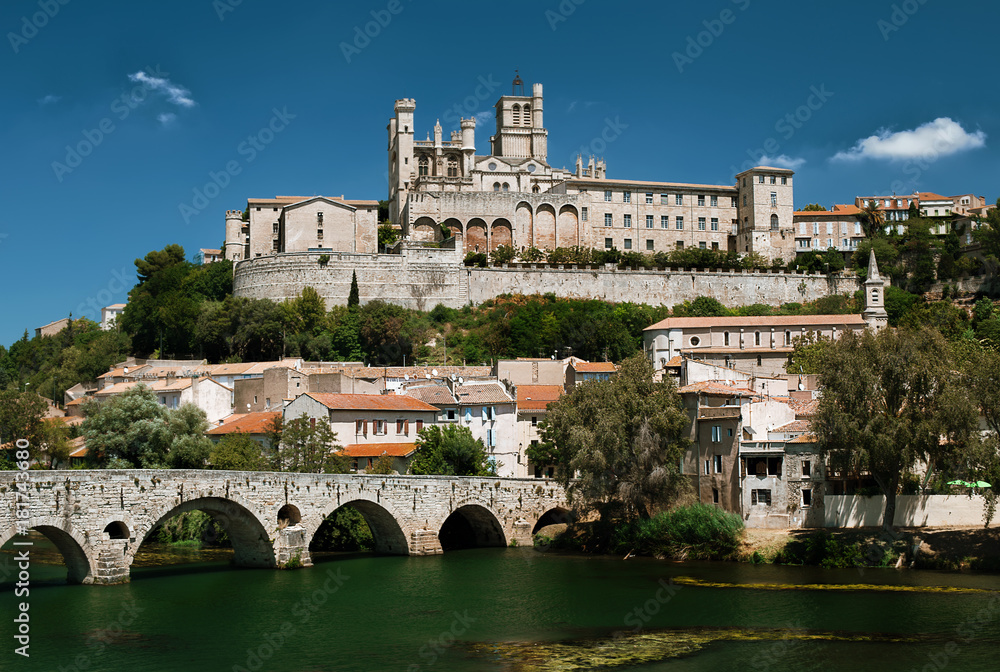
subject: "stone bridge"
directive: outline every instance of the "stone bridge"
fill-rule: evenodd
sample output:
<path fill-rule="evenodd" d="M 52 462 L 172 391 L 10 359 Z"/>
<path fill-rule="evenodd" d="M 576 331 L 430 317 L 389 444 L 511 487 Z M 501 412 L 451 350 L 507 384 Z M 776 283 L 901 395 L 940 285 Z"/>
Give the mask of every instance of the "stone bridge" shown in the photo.
<path fill-rule="evenodd" d="M 551 522 L 561 522 L 568 513 L 564 489 L 551 480 L 423 476 L 342 475 L 182 470 L 74 470 L 66 471 L 31 471 L 26 503 L 15 503 L 16 472 L 0 472 L 0 546 L 18 536 L 18 514 L 28 514 L 27 526 L 43 534 L 57 546 L 66 561 L 70 583 L 116 584 L 128 582 L 132 560 L 145 539 L 159 524 L 180 513 L 198 509 L 213 516 L 231 538 L 236 566 L 268 568 L 310 566 L 309 544 L 326 517 L 344 505 L 355 508 L 369 524 L 378 554 L 429 555 L 464 546 L 506 546 L 512 543 L 530 544 L 533 531 Z"/>

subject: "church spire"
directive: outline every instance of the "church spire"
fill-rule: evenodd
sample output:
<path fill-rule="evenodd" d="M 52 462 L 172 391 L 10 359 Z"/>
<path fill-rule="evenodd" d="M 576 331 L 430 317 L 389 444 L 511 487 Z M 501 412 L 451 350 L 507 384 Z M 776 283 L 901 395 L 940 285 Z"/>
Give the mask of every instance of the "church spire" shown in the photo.
<path fill-rule="evenodd" d="M 863 313 L 863 319 L 874 331 L 878 331 L 888 326 L 888 317 L 884 305 L 884 289 L 885 283 L 879 274 L 874 248 L 870 253 L 868 277 L 864 284 L 865 296 L 865 309 Z"/>
<path fill-rule="evenodd" d="M 874 248 L 872 248 L 870 252 L 870 256 L 868 270 L 868 280 L 871 281 L 882 282 L 879 273 Z"/>

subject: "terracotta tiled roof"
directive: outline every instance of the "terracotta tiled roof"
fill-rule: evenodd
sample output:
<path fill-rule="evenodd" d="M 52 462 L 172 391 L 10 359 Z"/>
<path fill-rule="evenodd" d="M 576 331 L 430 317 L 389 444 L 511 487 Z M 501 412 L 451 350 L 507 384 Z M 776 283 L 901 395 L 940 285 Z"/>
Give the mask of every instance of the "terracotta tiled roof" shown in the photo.
<path fill-rule="evenodd" d="M 242 414 L 234 414 L 223 419 L 223 423 L 204 432 L 209 435 L 224 435 L 232 433 L 263 434 L 267 431 L 274 419 L 281 416 L 281 412 L 255 412 Z"/>
<path fill-rule="evenodd" d="M 798 400 L 793 398 L 788 401 L 789 405 L 796 415 L 796 418 L 801 419 L 814 416 L 818 410 L 819 400 L 814 399 L 808 400 Z"/>
<path fill-rule="evenodd" d="M 66 407 L 80 405 L 92 397 L 84 396 L 71 401 L 66 403 Z"/>
<path fill-rule="evenodd" d="M 230 375 L 235 375 L 242 374 L 255 365 L 255 363 L 229 363 L 227 364 L 207 365 L 203 367 L 204 371 L 209 375 L 215 376 Z"/>
<path fill-rule="evenodd" d="M 866 323 L 861 315 L 800 315 L 796 316 L 761 316 L 739 317 L 677 317 L 665 319 L 645 329 L 644 331 L 656 330 L 712 327 L 719 328 L 729 327 L 733 328 L 758 326 L 763 327 L 805 326 L 828 325 L 851 325 L 864 326 Z"/>
<path fill-rule="evenodd" d="M 447 386 L 441 385 L 426 384 L 408 387 L 405 391 L 406 395 L 435 406 L 448 405 L 456 404 L 456 400 Z"/>
<path fill-rule="evenodd" d="M 106 308 L 111 309 L 118 309 L 120 310 L 125 308 L 127 304 L 121 303 L 116 303 L 106 307 Z"/>
<path fill-rule="evenodd" d="M 370 443 L 368 444 L 352 444 L 345 446 L 342 452 L 346 456 L 355 458 L 372 457 L 378 457 L 384 454 L 387 454 L 393 457 L 407 457 L 413 454 L 416 450 L 416 443 Z"/>
<path fill-rule="evenodd" d="M 462 385 L 456 388 L 456 396 L 460 404 L 510 403 L 512 399 L 506 392 L 502 386 L 497 383 L 481 383 L 479 384 L 470 384 Z"/>
<path fill-rule="evenodd" d="M 797 432 L 808 432 L 811 422 L 808 420 L 796 420 L 792 422 L 772 430 L 774 432 L 790 433 Z"/>
<path fill-rule="evenodd" d="M 578 373 L 613 373 L 617 372 L 617 368 L 612 362 L 598 362 L 596 363 L 584 362 L 570 364 Z"/>
<path fill-rule="evenodd" d="M 66 416 L 62 417 L 45 418 L 43 421 L 59 422 L 67 426 L 71 427 L 79 425 L 84 422 L 84 418 L 77 416 Z"/>
<path fill-rule="evenodd" d="M 373 395 L 351 394 L 313 393 L 305 394 L 332 410 L 384 410 L 407 411 L 421 411 L 438 412 L 435 407 L 412 397 L 404 395 Z"/>
<path fill-rule="evenodd" d="M 804 444 L 811 443 L 815 443 L 817 439 L 816 435 L 812 434 L 804 434 L 790 440 L 786 443 Z"/>
<path fill-rule="evenodd" d="M 918 196 L 921 201 L 948 201 L 952 200 L 951 198 L 944 196 L 931 192 L 918 192 Z"/>
<path fill-rule="evenodd" d="M 756 395 L 754 391 L 746 387 L 739 387 L 720 381 L 705 381 L 684 386 L 678 389 L 678 393 L 682 394 L 689 393 L 701 393 L 715 395 L 731 396 L 738 395 L 745 396 Z"/>
<path fill-rule="evenodd" d="M 846 214 L 855 215 L 860 214 L 861 210 L 857 206 L 850 204 L 835 204 L 833 207 L 833 212 L 840 214 Z"/>
<path fill-rule="evenodd" d="M 516 389 L 517 395 L 518 410 L 545 410 L 548 404 L 558 400 L 564 392 L 563 386 L 553 385 L 518 385 Z"/>
<path fill-rule="evenodd" d="M 85 444 L 85 438 L 81 436 L 71 440 L 69 443 L 71 450 L 69 454 L 69 458 L 82 458 L 87 456 L 88 450 Z"/>

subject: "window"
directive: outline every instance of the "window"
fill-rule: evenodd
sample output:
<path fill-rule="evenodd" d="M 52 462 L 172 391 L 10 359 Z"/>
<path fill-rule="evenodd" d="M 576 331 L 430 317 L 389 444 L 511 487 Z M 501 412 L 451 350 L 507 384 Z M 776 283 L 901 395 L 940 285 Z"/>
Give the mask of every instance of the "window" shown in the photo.
<path fill-rule="evenodd" d="M 417 420 L 416 423 L 416 432 L 418 432 L 422 431 L 424 425 L 423 420 Z"/>
<path fill-rule="evenodd" d="M 730 344 L 730 332 L 726 331 L 728 332 L 724 332 L 724 346 L 729 348 Z"/>
<path fill-rule="evenodd" d="M 758 505 L 770 506 L 771 502 L 771 489 L 753 489 L 751 493 L 751 505 Z"/>
<path fill-rule="evenodd" d="M 705 460 L 704 463 L 704 474 L 709 476 L 710 472 L 710 460 Z"/>
<path fill-rule="evenodd" d="M 720 501 L 720 497 L 719 492 L 717 488 L 713 488 L 712 490 L 713 494 L 713 503 L 718 504 Z"/>
<path fill-rule="evenodd" d="M 607 189 L 604 193 L 604 201 L 607 202 L 611 202 L 612 200 L 612 191 L 608 190 Z"/>
<path fill-rule="evenodd" d="M 782 177 L 781 180 L 781 184 L 783 185 L 787 185 L 787 177 Z"/>
<path fill-rule="evenodd" d="M 770 223 L 770 227 L 773 232 L 779 230 L 779 220 L 778 215 L 772 213 Z"/>
<path fill-rule="evenodd" d="M 623 203 L 631 203 L 631 192 L 629 191 L 624 191 L 623 194 Z"/>
<path fill-rule="evenodd" d="M 272 250 L 276 252 L 279 251 L 279 240 L 275 238 L 272 242 Z"/>
<path fill-rule="evenodd" d="M 645 200 L 646 204 L 653 204 L 654 200 L 653 199 L 653 193 L 646 193 L 645 196 Z"/>
<path fill-rule="evenodd" d="M 606 213 L 604 217 L 604 226 L 609 227 L 613 226 L 613 217 L 611 213 Z"/>
<path fill-rule="evenodd" d="M 668 229 L 669 227 L 669 216 L 663 215 L 661 217 L 661 229 Z"/>
<path fill-rule="evenodd" d="M 523 119 L 523 126 L 531 126 L 531 108 L 529 104 L 525 104 L 523 110 L 524 114 Z"/>
<path fill-rule="evenodd" d="M 728 437 L 732 437 L 733 435 L 733 430 L 732 428 L 728 428 L 727 433 Z"/>
<path fill-rule="evenodd" d="M 861 235 L 862 231 L 860 222 L 855 222 L 854 229 L 854 235 Z"/>
<path fill-rule="evenodd" d="M 447 412 L 447 419 L 450 420 L 455 420 L 455 410 L 453 409 L 448 409 Z"/>
<path fill-rule="evenodd" d="M 772 191 L 770 195 L 771 199 L 771 205 L 772 207 L 776 207 L 778 205 L 777 200 L 777 193 Z"/>
<path fill-rule="evenodd" d="M 386 421 L 383 419 L 373 420 L 374 428 L 374 434 L 379 435 L 387 435 Z"/>
<path fill-rule="evenodd" d="M 625 214 L 623 220 L 623 226 L 626 228 L 631 228 L 632 223 L 632 219 L 631 214 Z"/>
<path fill-rule="evenodd" d="M 765 182 L 765 176 L 761 175 L 760 175 L 758 179 L 759 184 L 764 184 Z"/>
<path fill-rule="evenodd" d="M 762 366 L 762 357 L 758 355 L 757 358 L 757 367 Z"/>
<path fill-rule="evenodd" d="M 274 222 L 272 226 L 272 233 L 276 235 L 279 234 L 279 224 L 278 222 Z"/>
<path fill-rule="evenodd" d="M 812 494 L 812 489 L 803 489 L 801 492 L 801 507 L 807 507 L 811 506 Z"/>
<path fill-rule="evenodd" d="M 675 196 L 675 205 L 679 206 L 683 205 L 683 197 L 680 193 Z"/>
<path fill-rule="evenodd" d="M 805 477 L 811 477 L 811 461 L 807 460 L 803 460 L 801 464 L 802 476 Z"/>
<path fill-rule="evenodd" d="M 356 434 L 367 435 L 367 420 L 356 420 Z"/>
<path fill-rule="evenodd" d="M 760 346 L 761 344 L 761 332 L 757 331 L 754 336 L 754 342 L 755 346 Z"/>
<path fill-rule="evenodd" d="M 831 238 L 827 238 L 827 243 L 826 248 L 828 249 L 831 247 L 833 247 L 833 239 Z"/>
<path fill-rule="evenodd" d="M 736 197 L 732 197 L 731 200 L 731 207 L 733 208 L 737 208 L 738 206 L 738 202 Z"/>
<path fill-rule="evenodd" d="M 833 226 L 832 222 L 827 222 L 826 227 L 826 231 L 827 235 L 829 235 L 833 233 Z"/>
<path fill-rule="evenodd" d="M 715 455 L 713 458 L 713 465 L 714 473 L 719 474 L 723 473 L 722 459 L 722 455 Z"/>
<path fill-rule="evenodd" d="M 404 429 L 405 431 L 407 422 L 401 419 L 396 419 L 396 434 L 405 434 Z"/>
<path fill-rule="evenodd" d="M 655 245 L 653 240 L 647 238 L 646 243 L 646 250 L 649 251 L 654 251 L 655 249 Z"/>
<path fill-rule="evenodd" d="M 707 242 L 705 241 L 700 241 L 699 244 L 699 248 L 702 249 L 707 249 Z"/>
<path fill-rule="evenodd" d="M 748 200 L 747 199 L 747 195 L 744 194 L 743 199 L 743 206 L 746 207 L 747 205 Z"/>
<path fill-rule="evenodd" d="M 583 207 L 581 211 L 581 215 L 582 221 L 588 221 L 589 213 L 588 209 L 587 207 Z"/>
<path fill-rule="evenodd" d="M 482 417 L 483 421 L 494 421 L 496 418 L 496 414 L 495 407 L 491 406 L 484 406 L 482 410 Z"/>
<path fill-rule="evenodd" d="M 814 222 L 813 227 L 813 235 L 819 235 L 820 231 L 820 226 L 818 222 Z"/>
<path fill-rule="evenodd" d="M 500 185 L 497 181 L 493 186 L 493 191 L 495 192 L 499 192 L 500 190 Z"/>
<path fill-rule="evenodd" d="M 531 416 L 531 426 L 533 427 L 537 427 L 537 416 Z"/>
<path fill-rule="evenodd" d="M 706 218 L 702 217 L 698 217 L 698 230 L 701 231 L 705 231 L 706 229 Z"/>
<path fill-rule="evenodd" d="M 418 176 L 427 176 L 429 173 L 429 159 L 426 157 L 420 157 L 418 164 Z"/>
<path fill-rule="evenodd" d="M 721 426 L 715 425 L 711 427 L 711 438 L 712 442 L 717 443 L 721 441 Z"/>
<path fill-rule="evenodd" d="M 776 176 L 772 176 L 774 175 L 770 176 L 770 183 L 771 185 L 775 185 L 776 183 Z"/>
<path fill-rule="evenodd" d="M 661 194 L 661 204 L 664 205 L 669 205 L 669 195 L 667 194 Z"/>
<path fill-rule="evenodd" d="M 628 250 L 632 249 L 632 239 L 630 239 L 626 238 L 625 240 L 624 238 L 624 242 L 623 249 Z"/>
<path fill-rule="evenodd" d="M 448 177 L 458 177 L 458 160 L 454 157 L 449 157 L 447 165 L 447 173 Z"/>
<path fill-rule="evenodd" d="M 317 229 L 317 234 L 316 236 L 318 240 L 323 240 L 323 229 Z"/>
<path fill-rule="evenodd" d="M 791 338 L 792 340 L 791 331 L 786 329 L 785 334 L 785 340 L 784 342 L 785 346 L 791 346 Z"/>
<path fill-rule="evenodd" d="M 605 249 L 612 249 L 613 247 L 613 239 L 611 238 L 605 238 Z"/>
<path fill-rule="evenodd" d="M 684 241 L 676 241 L 675 245 L 676 249 L 684 249 Z"/>
<path fill-rule="evenodd" d="M 711 230 L 714 231 L 719 231 L 719 222 L 718 218 L 711 218 Z"/>
<path fill-rule="evenodd" d="M 675 222 L 675 229 L 678 230 L 683 230 L 684 228 L 684 218 L 681 216 L 677 216 Z"/>
<path fill-rule="evenodd" d="M 719 243 L 717 242 L 712 242 L 711 247 L 711 249 L 715 250 L 719 250 Z"/>
<path fill-rule="evenodd" d="M 698 206 L 703 207 L 705 206 L 705 196 L 703 195 L 698 195 L 697 200 L 697 202 Z"/>
<path fill-rule="evenodd" d="M 508 183 L 504 183 L 503 186 L 502 191 L 506 193 L 507 192 L 509 191 L 509 185 Z"/>
<path fill-rule="evenodd" d="M 650 229 L 654 228 L 654 216 L 652 215 L 646 215 L 646 229 Z"/>

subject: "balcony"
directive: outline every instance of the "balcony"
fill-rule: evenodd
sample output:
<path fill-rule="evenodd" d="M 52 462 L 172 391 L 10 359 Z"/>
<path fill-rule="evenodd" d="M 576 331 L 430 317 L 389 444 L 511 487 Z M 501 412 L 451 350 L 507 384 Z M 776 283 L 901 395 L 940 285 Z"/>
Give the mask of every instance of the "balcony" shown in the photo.
<path fill-rule="evenodd" d="M 786 442 L 782 441 L 760 441 L 756 442 L 740 442 L 739 455 L 776 455 L 784 453 Z"/>
<path fill-rule="evenodd" d="M 741 416 L 741 406 L 735 406 L 707 407 L 699 407 L 698 416 L 698 420 L 725 419 L 739 419 Z"/>

